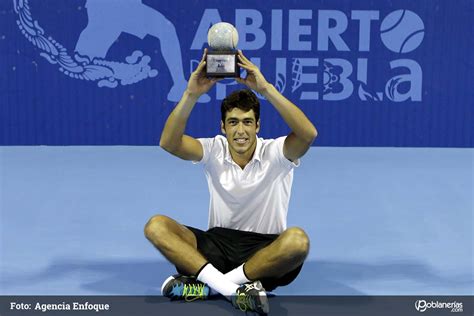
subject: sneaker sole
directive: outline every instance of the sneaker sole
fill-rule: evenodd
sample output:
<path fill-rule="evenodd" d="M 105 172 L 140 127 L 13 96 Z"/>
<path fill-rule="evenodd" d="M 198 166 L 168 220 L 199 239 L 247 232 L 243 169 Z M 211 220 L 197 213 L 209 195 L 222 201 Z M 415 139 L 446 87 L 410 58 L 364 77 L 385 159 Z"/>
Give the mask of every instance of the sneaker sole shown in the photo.
<path fill-rule="evenodd" d="M 175 279 L 175 277 L 173 276 L 171 276 L 167 278 L 163 283 L 161 287 L 161 295 L 164 296 L 165 296 L 163 292 L 164 288 L 170 281 Z"/>
<path fill-rule="evenodd" d="M 259 295 L 259 301 L 258 299 L 259 304 L 258 305 L 259 309 L 260 309 L 266 314 L 270 313 L 269 312 L 269 306 L 268 299 L 265 293 L 263 292 L 264 295 Z"/>
<path fill-rule="evenodd" d="M 270 313 L 269 312 L 269 307 L 268 298 L 264 288 L 260 281 L 255 281 L 256 284 L 262 291 L 263 292 L 259 292 L 258 307 L 266 314 Z"/>

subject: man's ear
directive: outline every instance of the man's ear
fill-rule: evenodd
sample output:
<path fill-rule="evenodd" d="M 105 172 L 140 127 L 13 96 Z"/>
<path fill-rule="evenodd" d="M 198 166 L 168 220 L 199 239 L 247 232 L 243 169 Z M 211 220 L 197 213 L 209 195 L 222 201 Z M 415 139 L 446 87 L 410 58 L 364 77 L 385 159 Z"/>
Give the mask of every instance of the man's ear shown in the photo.
<path fill-rule="evenodd" d="M 221 130 L 222 134 L 226 135 L 226 133 L 224 127 L 224 123 L 221 119 Z"/>
<path fill-rule="evenodd" d="M 260 129 L 260 118 L 256 123 L 256 133 L 259 133 Z"/>

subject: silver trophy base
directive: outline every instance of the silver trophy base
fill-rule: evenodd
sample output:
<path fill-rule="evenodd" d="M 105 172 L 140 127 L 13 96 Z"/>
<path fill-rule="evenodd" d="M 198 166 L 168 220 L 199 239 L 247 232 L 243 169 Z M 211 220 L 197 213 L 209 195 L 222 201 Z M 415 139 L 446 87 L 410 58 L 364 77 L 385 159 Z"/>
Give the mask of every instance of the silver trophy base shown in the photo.
<path fill-rule="evenodd" d="M 226 77 L 240 77 L 240 68 L 237 63 L 237 53 L 233 51 L 216 51 L 214 52 L 208 52 L 206 60 L 206 76 L 209 77 L 223 78 Z"/>

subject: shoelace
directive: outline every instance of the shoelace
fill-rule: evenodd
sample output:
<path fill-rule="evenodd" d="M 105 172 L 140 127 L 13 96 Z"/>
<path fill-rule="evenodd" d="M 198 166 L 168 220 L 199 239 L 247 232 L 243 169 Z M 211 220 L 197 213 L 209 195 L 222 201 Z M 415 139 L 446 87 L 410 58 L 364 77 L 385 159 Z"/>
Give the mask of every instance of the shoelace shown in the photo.
<path fill-rule="evenodd" d="M 250 308 L 251 310 L 252 306 L 251 296 L 250 298 L 250 296 L 245 294 L 246 293 L 239 293 L 236 299 L 236 303 L 239 308 L 241 311 L 245 312 Z"/>
<path fill-rule="evenodd" d="M 189 284 L 184 284 L 183 292 L 183 296 L 185 299 L 185 301 L 190 302 L 199 299 L 204 299 L 205 297 L 204 291 L 205 289 L 205 285 L 203 284 L 193 284 L 187 285 Z"/>

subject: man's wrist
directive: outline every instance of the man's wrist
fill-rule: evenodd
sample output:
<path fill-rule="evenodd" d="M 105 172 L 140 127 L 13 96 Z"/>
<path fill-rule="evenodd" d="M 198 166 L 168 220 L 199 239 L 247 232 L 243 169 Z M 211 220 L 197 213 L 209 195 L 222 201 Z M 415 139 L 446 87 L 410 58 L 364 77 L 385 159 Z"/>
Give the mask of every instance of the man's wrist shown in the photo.
<path fill-rule="evenodd" d="M 275 88 L 272 84 L 268 83 L 265 86 L 259 93 L 265 97 L 266 98 L 268 98 L 268 94 L 269 96 L 275 89 Z"/>
<path fill-rule="evenodd" d="M 195 100 L 200 99 L 198 98 L 202 95 L 201 94 L 192 92 L 187 89 L 186 89 L 183 95 L 183 97 L 185 97 L 189 99 Z"/>

